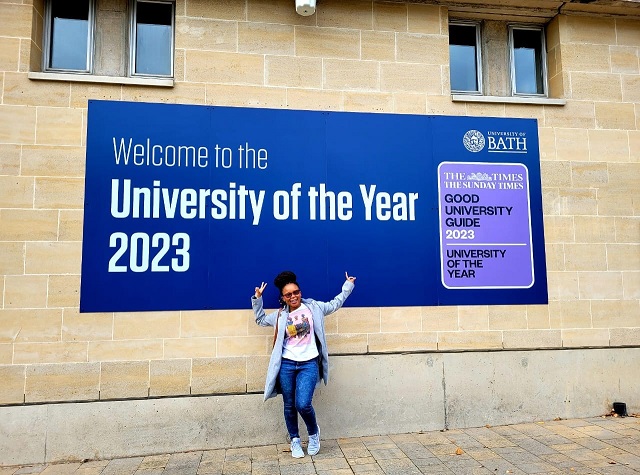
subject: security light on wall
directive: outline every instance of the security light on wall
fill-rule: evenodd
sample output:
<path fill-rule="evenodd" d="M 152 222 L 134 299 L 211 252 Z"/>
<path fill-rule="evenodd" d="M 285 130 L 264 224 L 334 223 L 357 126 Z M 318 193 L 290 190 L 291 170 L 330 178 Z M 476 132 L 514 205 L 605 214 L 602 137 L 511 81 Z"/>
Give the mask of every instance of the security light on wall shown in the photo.
<path fill-rule="evenodd" d="M 316 0 L 296 0 L 296 9 L 297 13 L 303 16 L 309 16 L 314 14 L 316 9 Z"/>

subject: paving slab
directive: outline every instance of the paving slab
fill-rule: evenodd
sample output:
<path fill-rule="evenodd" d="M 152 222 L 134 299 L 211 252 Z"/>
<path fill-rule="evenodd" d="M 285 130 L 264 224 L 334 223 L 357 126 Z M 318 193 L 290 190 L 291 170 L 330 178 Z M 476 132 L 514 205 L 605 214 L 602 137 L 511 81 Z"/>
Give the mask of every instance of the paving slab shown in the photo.
<path fill-rule="evenodd" d="M 134 473 L 140 466 L 144 459 L 143 457 L 134 457 L 130 458 L 112 459 L 109 463 L 104 469 L 101 473 L 101 475 L 130 475 Z M 43 475 L 47 475 L 46 470 L 43 473 Z"/>
<path fill-rule="evenodd" d="M 46 464 L 39 464 L 37 465 L 30 465 L 22 467 L 12 472 L 10 472 L 7 470 L 0 469 L 0 475 L 2 475 L 6 472 L 7 474 L 12 473 L 12 475 L 35 475 L 40 473 L 46 468 Z"/>

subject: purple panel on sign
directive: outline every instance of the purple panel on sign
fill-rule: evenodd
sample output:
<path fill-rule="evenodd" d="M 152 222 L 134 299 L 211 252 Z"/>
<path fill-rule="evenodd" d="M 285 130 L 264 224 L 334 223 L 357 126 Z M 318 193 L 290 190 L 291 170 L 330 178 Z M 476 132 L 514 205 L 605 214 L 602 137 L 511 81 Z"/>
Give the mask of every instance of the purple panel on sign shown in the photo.
<path fill-rule="evenodd" d="M 485 288 L 528 288 L 534 284 L 533 254 L 531 231 L 528 170 L 525 165 L 510 163 L 442 162 L 439 167 L 439 204 L 442 282 L 445 287 L 454 289 Z"/>

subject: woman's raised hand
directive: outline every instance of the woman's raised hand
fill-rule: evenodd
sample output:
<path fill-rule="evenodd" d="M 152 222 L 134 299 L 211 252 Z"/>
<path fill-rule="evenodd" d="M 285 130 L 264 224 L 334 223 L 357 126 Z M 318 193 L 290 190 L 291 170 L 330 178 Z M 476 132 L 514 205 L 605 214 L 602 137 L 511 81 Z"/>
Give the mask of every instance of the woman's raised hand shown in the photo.
<path fill-rule="evenodd" d="M 267 283 L 263 281 L 260 287 L 255 287 L 255 296 L 256 298 L 260 298 L 262 295 L 267 285 Z"/>
<path fill-rule="evenodd" d="M 346 280 L 347 280 L 352 283 L 354 283 L 357 277 L 349 276 L 347 272 L 345 272 Z"/>

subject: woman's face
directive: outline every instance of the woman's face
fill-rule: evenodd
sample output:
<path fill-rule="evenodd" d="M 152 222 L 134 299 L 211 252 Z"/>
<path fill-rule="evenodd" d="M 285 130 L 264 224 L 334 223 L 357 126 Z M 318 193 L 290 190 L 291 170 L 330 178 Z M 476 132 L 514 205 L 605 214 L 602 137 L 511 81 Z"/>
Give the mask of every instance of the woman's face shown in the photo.
<path fill-rule="evenodd" d="M 284 286 L 282 290 L 282 296 L 285 301 L 285 303 L 289 306 L 290 310 L 295 310 L 300 307 L 301 303 L 301 292 L 298 286 L 293 283 L 291 283 Z"/>

